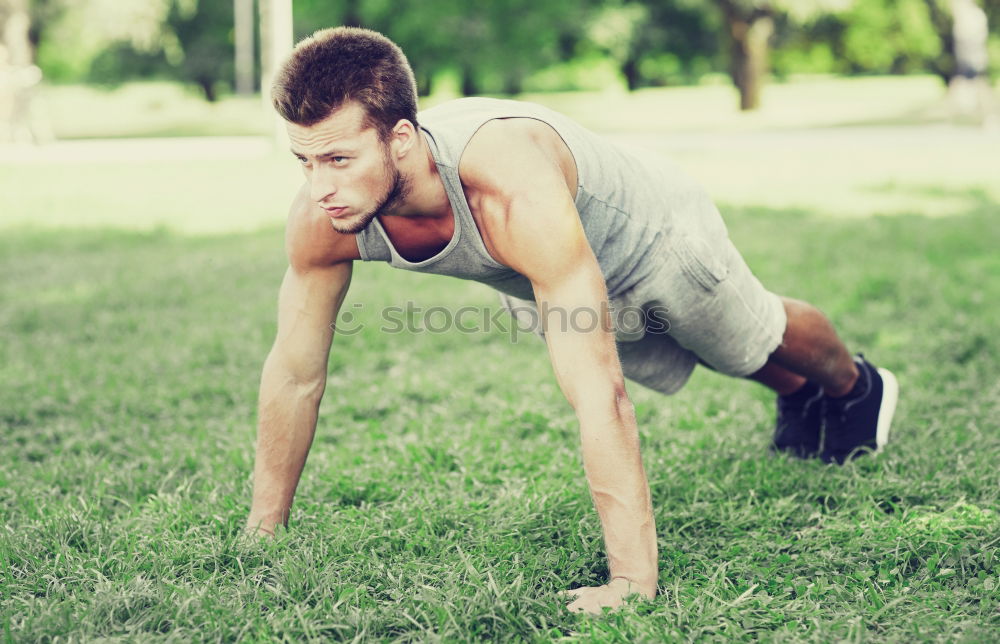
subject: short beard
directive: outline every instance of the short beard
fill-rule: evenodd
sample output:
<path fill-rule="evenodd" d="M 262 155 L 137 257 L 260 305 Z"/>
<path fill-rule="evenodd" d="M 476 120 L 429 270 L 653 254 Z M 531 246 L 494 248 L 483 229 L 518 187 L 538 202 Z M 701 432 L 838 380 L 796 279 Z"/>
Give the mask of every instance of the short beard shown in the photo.
<path fill-rule="evenodd" d="M 405 199 L 409 195 L 411 186 L 408 178 L 402 176 L 398 169 L 389 165 L 388 159 L 387 166 L 392 168 L 392 180 L 391 185 L 377 205 L 371 210 L 352 222 L 345 222 L 342 226 L 337 220 L 331 220 L 335 230 L 343 234 L 358 234 L 364 231 L 376 217 L 386 214 L 398 207 Z"/>

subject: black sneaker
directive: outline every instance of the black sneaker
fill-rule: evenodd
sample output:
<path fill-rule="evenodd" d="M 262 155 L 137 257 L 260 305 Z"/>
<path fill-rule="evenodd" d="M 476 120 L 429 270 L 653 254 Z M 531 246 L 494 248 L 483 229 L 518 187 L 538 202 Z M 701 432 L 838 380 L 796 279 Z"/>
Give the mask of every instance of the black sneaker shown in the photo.
<path fill-rule="evenodd" d="M 777 396 L 777 404 L 776 425 L 771 447 L 771 451 L 786 451 L 800 458 L 808 458 L 816 456 L 820 452 L 821 406 L 823 391 L 819 385 L 808 381 L 799 390 L 787 396 Z"/>
<path fill-rule="evenodd" d="M 876 368 L 860 354 L 854 359 L 859 371 L 859 380 L 850 394 L 840 398 L 823 397 L 823 416 L 824 444 L 820 457 L 827 463 L 835 462 L 841 464 L 865 452 L 878 452 L 888 441 L 891 422 L 897 404 L 899 388 L 895 376 L 886 369 Z"/>

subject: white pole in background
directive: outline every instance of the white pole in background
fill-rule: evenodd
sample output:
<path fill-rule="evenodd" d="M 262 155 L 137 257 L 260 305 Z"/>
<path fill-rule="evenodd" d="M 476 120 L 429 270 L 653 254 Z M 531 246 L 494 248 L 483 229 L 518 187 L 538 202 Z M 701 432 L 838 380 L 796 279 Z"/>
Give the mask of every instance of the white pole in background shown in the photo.
<path fill-rule="evenodd" d="M 275 72 L 291 51 L 293 47 L 293 33 L 292 0 L 260 0 L 261 30 L 263 44 L 262 49 L 262 80 L 261 85 L 263 102 L 273 124 L 273 136 L 275 145 L 281 148 L 287 147 L 287 138 L 283 120 L 277 116 L 270 103 L 270 85 Z"/>
<path fill-rule="evenodd" d="M 254 0 L 233 0 L 234 4 L 235 85 L 237 94 L 242 95 L 253 94 L 254 85 Z"/>

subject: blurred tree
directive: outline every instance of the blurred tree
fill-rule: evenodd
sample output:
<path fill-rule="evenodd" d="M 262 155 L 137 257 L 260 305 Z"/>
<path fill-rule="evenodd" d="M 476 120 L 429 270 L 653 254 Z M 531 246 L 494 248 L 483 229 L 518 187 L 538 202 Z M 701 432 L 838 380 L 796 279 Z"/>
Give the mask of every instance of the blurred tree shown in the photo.
<path fill-rule="evenodd" d="M 941 43 L 941 50 L 939 56 L 929 61 L 927 65 L 928 70 L 940 77 L 946 84 L 950 83 L 955 71 L 953 22 L 948 0 L 924 0 L 931 24 Z"/>
<path fill-rule="evenodd" d="M 321 28 L 342 24 L 363 26 L 382 32 L 399 44 L 410 59 L 422 94 L 429 94 L 431 80 L 440 70 L 453 69 L 459 73 L 462 93 L 499 92 L 518 93 L 527 74 L 573 55 L 576 42 L 580 39 L 590 6 L 595 0 L 551 0 L 541 3 L 531 0 L 436 0 L 431 2 L 414 0 L 295 0 L 296 35 L 301 37 Z"/>
<path fill-rule="evenodd" d="M 164 76 L 198 84 L 207 100 L 216 100 L 219 83 L 233 84 L 234 64 L 234 6 L 231 0 L 33 0 L 32 7 L 37 26 L 33 32 L 37 38 L 39 64 L 51 79 L 67 81 L 85 80 L 114 83 L 137 77 Z"/>
<path fill-rule="evenodd" d="M 232 1 L 214 0 L 171 0 L 165 23 L 175 36 L 181 48 L 183 55 L 177 67 L 181 79 L 196 83 L 202 90 L 206 99 L 211 102 L 217 100 L 217 85 L 223 82 L 231 84 L 234 73 L 234 46 L 233 39 L 234 9 Z"/>
<path fill-rule="evenodd" d="M 846 28 L 843 34 L 843 59 L 850 66 L 847 72 L 905 73 L 927 69 L 929 63 L 940 59 L 944 50 L 940 37 L 935 31 L 926 0 L 865 0 L 854 5 L 843 16 Z"/>
<path fill-rule="evenodd" d="M 825 13 L 842 10 L 853 4 L 853 0 L 713 0 L 724 18 L 730 43 L 730 74 L 740 94 L 740 109 L 745 110 L 756 109 L 760 104 L 763 79 L 769 68 L 770 39 L 774 33 L 776 16 L 782 15 L 790 21 L 803 22 L 814 20 Z M 681 0 L 690 3 L 698 0 Z"/>
<path fill-rule="evenodd" d="M 583 78 L 600 64 L 602 80 L 614 64 L 629 88 L 690 81 L 707 71 L 724 69 L 726 59 L 744 110 L 759 105 L 762 80 L 769 70 L 781 75 L 801 70 L 853 73 L 903 73 L 928 69 L 948 80 L 955 72 L 950 0 L 546 0 L 294 0 L 295 35 L 298 39 L 318 29 L 340 24 L 361 25 L 381 31 L 400 44 L 412 61 L 420 92 L 426 95 L 441 71 L 455 72 L 464 93 L 519 92 L 526 77 L 544 69 L 549 75 L 546 86 L 559 87 L 559 74 Z M 25 2 L 31 13 L 29 40 L 50 80 L 119 82 L 129 78 L 158 75 L 196 83 L 211 101 L 223 82 L 231 85 L 234 68 L 234 2 L 245 7 L 254 0 L 0 0 L 0 9 Z M 993 46 L 1000 51 L 1000 0 L 976 0 L 989 15 Z"/>
<path fill-rule="evenodd" d="M 487 8 L 476 11 L 470 3 L 470 15 L 484 21 L 489 34 L 484 48 L 480 42 L 466 40 L 464 44 L 468 53 L 478 52 L 481 64 L 500 67 L 492 71 L 499 76 L 499 90 L 507 94 L 516 94 L 521 91 L 524 78 L 531 72 L 565 59 L 574 48 L 573 41 L 578 38 L 588 18 L 591 5 L 582 0 L 549 0 L 543 3 L 532 0 L 503 0 L 483 3 Z"/>
<path fill-rule="evenodd" d="M 164 28 L 169 0 L 150 0 L 125 2 L 113 0 L 32 0 L 32 37 L 37 46 L 38 63 L 50 79 L 62 81 L 78 81 L 87 79 L 96 60 L 100 57 L 99 67 L 106 73 L 118 75 L 102 79 L 120 81 L 132 71 L 130 65 L 133 60 L 144 60 L 140 66 L 144 71 L 150 60 L 159 58 L 160 69 L 167 70 L 166 60 L 179 53 L 179 47 L 172 33 Z M 110 49 L 125 56 L 120 62 L 108 54 L 102 54 Z"/>
<path fill-rule="evenodd" d="M 613 59 L 624 77 L 629 90 L 637 89 L 642 84 L 639 63 L 642 57 L 649 49 L 652 41 L 658 40 L 656 32 L 657 23 L 651 19 L 651 6 L 655 3 L 611 1 L 605 3 L 597 9 L 588 26 L 587 33 L 590 42 Z"/>
<path fill-rule="evenodd" d="M 703 6 L 670 0 L 609 0 L 596 5 L 587 25 L 585 47 L 594 47 L 616 62 L 629 90 L 650 85 L 665 84 L 672 78 L 694 79 L 709 68 L 717 53 L 717 31 L 719 24 L 712 12 L 705 12 Z"/>

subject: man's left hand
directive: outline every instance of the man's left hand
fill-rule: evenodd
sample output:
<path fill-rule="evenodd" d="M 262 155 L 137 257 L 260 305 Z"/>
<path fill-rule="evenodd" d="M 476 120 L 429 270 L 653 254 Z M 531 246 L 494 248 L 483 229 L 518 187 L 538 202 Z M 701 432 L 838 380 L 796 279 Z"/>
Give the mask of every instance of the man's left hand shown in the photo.
<path fill-rule="evenodd" d="M 656 592 L 643 592 L 637 585 L 624 578 L 619 577 L 611 580 L 608 584 L 594 587 L 583 587 L 565 591 L 561 595 L 568 598 L 576 598 L 566 607 L 572 612 L 578 612 L 592 614 L 600 614 L 605 607 L 616 609 L 623 605 L 627 597 L 636 594 L 649 599 L 653 598 Z"/>

